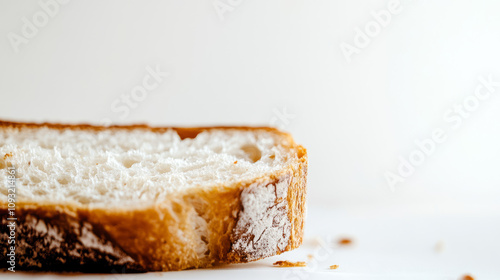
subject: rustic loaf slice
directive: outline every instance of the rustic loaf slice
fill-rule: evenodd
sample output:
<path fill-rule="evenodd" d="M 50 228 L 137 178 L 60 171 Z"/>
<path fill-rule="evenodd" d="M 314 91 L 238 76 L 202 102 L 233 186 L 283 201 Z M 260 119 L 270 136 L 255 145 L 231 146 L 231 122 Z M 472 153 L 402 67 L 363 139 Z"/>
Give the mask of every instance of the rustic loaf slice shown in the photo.
<path fill-rule="evenodd" d="M 122 126 L 104 127 L 85 125 L 35 124 L 0 122 L 0 190 L 2 225 L 0 244 L 7 244 L 10 232 L 7 228 L 9 214 L 7 202 L 11 182 L 7 176 L 15 169 L 16 199 L 15 207 L 16 227 L 16 269 L 95 271 L 163 271 L 207 267 L 223 263 L 247 262 L 278 254 L 298 247 L 302 242 L 305 208 L 307 157 L 305 149 L 294 142 L 290 135 L 271 128 L 226 127 L 174 128 L 139 126 Z M 2 245 L 0 263 L 5 267 L 9 248 Z"/>

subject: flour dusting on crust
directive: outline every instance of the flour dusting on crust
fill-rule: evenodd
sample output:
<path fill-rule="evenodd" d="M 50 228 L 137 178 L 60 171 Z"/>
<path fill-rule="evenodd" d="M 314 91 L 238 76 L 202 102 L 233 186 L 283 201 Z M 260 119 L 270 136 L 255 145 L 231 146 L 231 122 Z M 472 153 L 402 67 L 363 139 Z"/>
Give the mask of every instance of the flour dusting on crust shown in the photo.
<path fill-rule="evenodd" d="M 265 183 L 255 183 L 246 188 L 242 191 L 241 198 L 243 209 L 239 214 L 239 218 L 233 234 L 238 238 L 232 245 L 232 251 L 249 261 L 271 256 L 286 249 L 290 239 L 291 225 L 288 215 L 288 203 L 287 199 L 288 189 L 291 180 L 291 176 L 287 176 L 275 183 L 263 184 Z"/>

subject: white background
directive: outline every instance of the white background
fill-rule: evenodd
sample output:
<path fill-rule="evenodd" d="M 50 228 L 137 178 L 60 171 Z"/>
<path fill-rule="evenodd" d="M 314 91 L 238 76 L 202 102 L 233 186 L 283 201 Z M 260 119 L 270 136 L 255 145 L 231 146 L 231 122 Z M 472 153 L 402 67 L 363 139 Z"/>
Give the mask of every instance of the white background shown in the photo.
<path fill-rule="evenodd" d="M 481 217 L 483 232 L 499 232 L 498 226 L 489 224 L 491 219 L 500 223 L 500 87 L 455 129 L 443 117 L 448 110 L 474 93 L 481 76 L 500 82 L 500 5 L 498 1 L 444 1 L 408 0 L 399 2 L 401 11 L 364 46 L 348 60 L 341 50 L 342 42 L 355 46 L 356 28 L 364 29 L 375 18 L 372 14 L 387 8 L 389 1 L 280 0 L 276 1 L 219 1 L 231 6 L 231 10 L 219 15 L 212 1 L 72 1 L 59 7 L 57 12 L 25 42 L 16 46 L 11 43 L 12 32 L 22 37 L 23 16 L 33 23 L 33 16 L 43 10 L 38 1 L 18 1 L 0 0 L 0 118 L 4 120 L 98 124 L 106 118 L 115 123 L 147 123 L 153 125 L 275 125 L 293 134 L 294 138 L 309 150 L 309 206 L 333 211 L 338 217 L 348 208 L 366 218 L 374 209 L 400 217 Z M 415 141 L 430 137 L 436 128 L 442 128 L 448 137 L 413 173 L 391 191 L 384 175 L 387 171 L 397 174 L 400 156 L 407 158 L 416 147 Z M 171 74 L 127 115 L 112 110 L 112 104 L 141 84 L 149 65 Z M 478 254 L 485 257 L 485 250 L 500 247 L 498 239 L 492 237 Z M 476 266 L 484 272 L 499 272 L 498 268 Z M 482 237 L 473 235 L 459 239 L 464 243 Z M 459 218 L 451 228 L 460 228 Z M 465 256 L 472 248 L 461 248 Z M 294 116 L 283 118 L 283 111 Z"/>

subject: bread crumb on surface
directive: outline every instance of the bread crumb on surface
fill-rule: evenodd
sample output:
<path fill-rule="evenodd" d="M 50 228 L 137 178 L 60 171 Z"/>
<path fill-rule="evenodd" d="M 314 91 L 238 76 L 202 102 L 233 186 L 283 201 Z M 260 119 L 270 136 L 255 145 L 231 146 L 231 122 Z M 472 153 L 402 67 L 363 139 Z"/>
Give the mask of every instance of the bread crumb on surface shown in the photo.
<path fill-rule="evenodd" d="M 310 260 L 314 259 L 314 255 L 310 254 L 307 255 L 307 256 L 309 260 Z"/>
<path fill-rule="evenodd" d="M 343 238 L 339 240 L 338 243 L 338 244 L 343 246 L 350 245 L 354 242 L 351 239 L 347 238 Z"/>
<path fill-rule="evenodd" d="M 331 265 L 329 268 L 333 270 L 339 268 L 339 265 Z"/>
<path fill-rule="evenodd" d="M 325 243 L 321 237 L 317 236 L 318 237 L 311 237 L 305 238 L 304 243 L 306 245 L 314 247 L 319 246 Z"/>
<path fill-rule="evenodd" d="M 465 280 L 474 280 L 475 278 L 467 274 L 468 275 L 465 275 L 460 279 Z"/>
<path fill-rule="evenodd" d="M 435 246 L 434 248 L 437 253 L 440 253 L 444 251 L 444 242 L 442 241 L 438 241 Z"/>
<path fill-rule="evenodd" d="M 272 264 L 275 266 L 284 267 L 306 267 L 306 262 L 298 262 L 282 261 L 278 261 Z"/>

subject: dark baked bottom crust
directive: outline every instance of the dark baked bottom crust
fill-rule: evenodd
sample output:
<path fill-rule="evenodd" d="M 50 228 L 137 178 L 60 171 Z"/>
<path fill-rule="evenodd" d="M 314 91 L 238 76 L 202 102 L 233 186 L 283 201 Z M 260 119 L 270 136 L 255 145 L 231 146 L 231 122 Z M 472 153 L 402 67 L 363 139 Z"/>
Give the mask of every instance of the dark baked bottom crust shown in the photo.
<path fill-rule="evenodd" d="M 125 253 L 100 225 L 96 224 L 90 225 L 84 216 L 75 217 L 53 209 L 46 211 L 42 209 L 17 210 L 16 215 L 18 222 L 16 228 L 16 270 L 49 271 L 70 271 L 110 273 L 115 271 L 142 272 L 147 271 Z M 114 252 L 108 252 L 87 246 L 79 239 L 86 234 L 97 239 L 97 242 L 111 246 Z M 8 249 L 6 245 L 2 249 L 0 260 L 2 267 L 6 266 Z M 7 228 L 7 220 L 8 214 L 6 209 L 0 209 L 0 214 L 2 218 L 2 229 Z M 8 232 L 2 231 L 0 238 L 1 244 L 7 244 Z"/>

